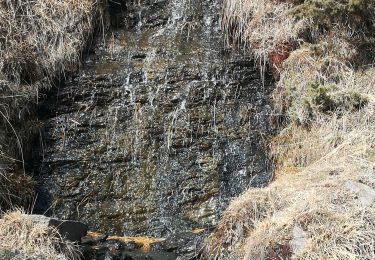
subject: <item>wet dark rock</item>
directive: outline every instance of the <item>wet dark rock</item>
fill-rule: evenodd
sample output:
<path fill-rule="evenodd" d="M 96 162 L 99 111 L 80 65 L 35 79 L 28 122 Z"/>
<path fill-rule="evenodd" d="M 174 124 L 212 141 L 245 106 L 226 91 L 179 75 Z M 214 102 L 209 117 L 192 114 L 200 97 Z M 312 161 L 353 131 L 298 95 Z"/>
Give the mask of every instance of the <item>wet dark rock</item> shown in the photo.
<path fill-rule="evenodd" d="M 69 220 L 62 220 L 54 218 L 47 217 L 43 215 L 25 215 L 25 217 L 29 219 L 35 223 L 49 226 L 50 227 L 56 228 L 61 236 L 65 239 L 74 242 L 80 242 L 82 237 L 86 236 L 88 230 L 88 226 L 82 222 Z"/>
<path fill-rule="evenodd" d="M 81 244 L 92 245 L 96 244 L 100 242 L 105 242 L 108 237 L 108 235 L 100 235 L 96 237 L 90 236 L 85 236 L 81 238 Z"/>
<path fill-rule="evenodd" d="M 125 256 L 123 257 L 125 258 L 121 258 L 120 252 L 114 251 L 106 247 L 100 247 L 94 251 L 94 254 L 92 259 L 101 260 L 132 260 L 132 258 Z"/>
<path fill-rule="evenodd" d="M 152 252 L 145 252 L 141 250 L 134 244 L 132 248 L 130 244 L 125 245 L 118 241 L 107 241 L 107 243 L 103 243 L 93 246 L 83 246 L 82 251 L 83 259 L 88 260 L 142 260 L 174 260 L 178 258 L 174 253 L 170 252 L 164 252 L 160 251 Z"/>
<path fill-rule="evenodd" d="M 110 249 L 112 251 L 129 251 L 136 250 L 140 249 L 140 246 L 136 244 L 136 243 L 132 241 L 125 243 L 120 241 L 114 240 L 108 240 L 110 241 L 105 241 L 105 242 L 100 244 L 101 247 L 106 247 Z"/>
<path fill-rule="evenodd" d="M 158 251 L 173 252 L 179 257 L 178 259 L 184 260 L 188 260 L 199 259 L 199 255 L 201 250 L 203 246 L 204 234 L 196 234 L 189 232 L 182 233 L 178 233 L 172 234 L 164 241 L 160 243 L 152 249 Z"/>
<path fill-rule="evenodd" d="M 35 171 L 40 173 L 37 209 L 42 212 L 51 208 L 50 212 L 63 219 L 78 219 L 90 224 L 90 229 L 118 235 L 146 235 L 158 237 L 165 237 L 172 233 L 179 233 L 216 225 L 223 211 L 232 197 L 237 196 L 251 186 L 260 187 L 266 185 L 272 173 L 267 158 L 267 137 L 273 132 L 268 119 L 272 110 L 269 104 L 269 95 L 273 87 L 267 79 L 263 82 L 252 58 L 237 50 L 228 50 L 225 46 L 219 23 L 220 1 L 203 0 L 199 1 L 181 0 L 165 1 L 150 0 L 146 1 L 122 1 L 126 19 L 124 26 L 110 32 L 104 44 L 99 38 L 92 55 L 87 58 L 80 73 L 69 79 L 57 90 L 51 93 L 40 109 L 40 116 L 45 126 L 42 148 L 34 154 L 42 160 Z"/>

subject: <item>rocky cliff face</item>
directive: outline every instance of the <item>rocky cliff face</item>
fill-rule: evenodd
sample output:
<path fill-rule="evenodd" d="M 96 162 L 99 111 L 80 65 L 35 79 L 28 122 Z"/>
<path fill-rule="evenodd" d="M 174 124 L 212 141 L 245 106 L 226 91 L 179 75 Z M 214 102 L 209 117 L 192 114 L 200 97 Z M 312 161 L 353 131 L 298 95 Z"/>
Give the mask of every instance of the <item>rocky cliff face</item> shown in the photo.
<path fill-rule="evenodd" d="M 225 48 L 219 24 L 220 10 L 218 1 L 163 0 L 124 1 L 120 9 L 112 5 L 110 9 L 112 23 L 119 25 L 104 37 L 100 37 L 91 54 L 85 61 L 81 72 L 68 80 L 48 98 L 39 112 L 45 125 L 45 135 L 42 148 L 38 152 L 42 159 L 39 169 L 40 175 L 40 211 L 50 206 L 53 213 L 62 218 L 85 220 L 93 229 L 120 234 L 163 236 L 167 233 L 208 227 L 215 224 L 229 199 L 239 194 L 250 186 L 261 186 L 267 183 L 271 175 L 266 152 L 266 137 L 271 131 L 268 120 L 270 111 L 268 96 L 271 90 L 270 83 L 263 84 L 252 60 L 242 54 Z"/>

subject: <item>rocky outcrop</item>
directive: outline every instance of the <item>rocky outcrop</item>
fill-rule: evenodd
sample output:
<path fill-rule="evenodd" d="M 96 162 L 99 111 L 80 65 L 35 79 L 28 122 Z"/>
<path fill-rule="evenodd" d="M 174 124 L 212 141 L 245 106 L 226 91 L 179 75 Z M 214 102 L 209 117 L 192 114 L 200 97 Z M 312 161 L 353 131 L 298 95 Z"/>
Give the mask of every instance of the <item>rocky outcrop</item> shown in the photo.
<path fill-rule="evenodd" d="M 231 198 L 239 194 L 250 186 L 261 186 L 267 183 L 271 175 L 266 148 L 266 140 L 271 131 L 268 119 L 271 110 L 267 99 L 271 89 L 269 82 L 263 82 L 251 59 L 243 53 L 225 48 L 219 24 L 220 7 L 218 1 L 152 0 L 148 1 L 126 1 L 121 7 L 125 12 L 126 19 L 122 27 L 109 32 L 104 41 L 100 37 L 90 56 L 85 60 L 81 72 L 68 80 L 46 100 L 40 110 L 40 116 L 45 126 L 45 132 L 42 148 L 35 153 L 43 159 L 37 170 L 40 174 L 39 202 L 37 206 L 42 211 L 52 206 L 53 213 L 64 219 L 79 219 L 89 223 L 92 229 L 122 235 L 152 235 L 164 238 L 168 233 L 188 231 L 194 228 L 210 227 L 216 224 L 222 210 Z"/>

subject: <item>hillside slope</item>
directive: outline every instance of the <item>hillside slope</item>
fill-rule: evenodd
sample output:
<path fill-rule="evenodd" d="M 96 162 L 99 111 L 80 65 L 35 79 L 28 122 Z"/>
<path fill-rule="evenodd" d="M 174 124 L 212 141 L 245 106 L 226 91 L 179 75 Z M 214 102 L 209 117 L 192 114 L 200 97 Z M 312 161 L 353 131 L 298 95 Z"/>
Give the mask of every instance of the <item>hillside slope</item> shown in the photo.
<path fill-rule="evenodd" d="M 372 67 L 374 59 L 374 19 L 375 6 L 373 1 L 338 1 L 334 0 L 282 1 L 225 0 L 224 5 L 224 26 L 232 43 L 246 44 L 264 67 L 272 70 L 278 81 L 274 94 L 275 122 L 281 123 L 281 130 L 272 143 L 272 154 L 277 168 L 274 182 L 264 189 L 251 189 L 231 203 L 215 232 L 207 243 L 206 254 L 209 259 L 374 259 L 375 206 L 374 163 L 374 132 L 374 93 L 375 71 Z"/>

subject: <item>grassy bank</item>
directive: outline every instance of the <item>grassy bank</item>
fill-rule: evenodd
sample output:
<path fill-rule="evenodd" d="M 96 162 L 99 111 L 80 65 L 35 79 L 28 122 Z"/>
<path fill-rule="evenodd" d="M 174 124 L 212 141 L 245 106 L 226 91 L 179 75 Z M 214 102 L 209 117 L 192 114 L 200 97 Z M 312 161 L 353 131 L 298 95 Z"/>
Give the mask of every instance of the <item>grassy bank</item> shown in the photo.
<path fill-rule="evenodd" d="M 0 209 L 3 210 L 13 205 L 23 205 L 31 200 L 33 196 L 33 181 L 26 174 L 31 153 L 31 145 L 34 137 L 40 135 L 42 126 L 34 114 L 39 101 L 41 92 L 49 88 L 66 73 L 77 70 L 83 49 L 93 31 L 101 12 L 100 3 L 96 0 L 39 0 L 35 1 L 27 0 L 23 1 L 11 0 L 9 1 L 0 1 L 0 144 Z"/>
<path fill-rule="evenodd" d="M 31 207 L 34 197 L 34 180 L 28 172 L 32 169 L 32 165 L 27 165 L 31 158 L 33 139 L 40 136 L 43 126 L 36 117 L 36 108 L 41 97 L 40 93 L 47 90 L 64 77 L 65 73 L 69 73 L 78 69 L 83 50 L 88 42 L 102 13 L 102 3 L 96 0 L 22 0 L 0 1 L 0 176 L 0 259 L 25 259 L 29 257 L 48 259 L 79 259 L 77 247 L 63 240 L 59 235 L 57 231 L 49 227 L 34 223 L 26 218 L 20 211 L 9 213 L 3 213 L 16 207 Z"/>
<path fill-rule="evenodd" d="M 373 259 L 375 247 L 373 239 L 375 230 L 374 210 L 375 188 L 374 178 L 375 156 L 374 85 L 375 81 L 374 56 L 374 23 L 375 3 L 371 1 L 310 0 L 306 1 L 279 1 L 261 0 L 262 4 L 252 0 L 225 0 L 223 10 L 224 15 L 223 24 L 231 44 L 246 44 L 261 66 L 273 71 L 277 86 L 273 94 L 276 116 L 283 115 L 281 129 L 271 144 L 272 155 L 276 165 L 276 179 L 265 189 L 252 189 L 233 201 L 225 213 L 218 227 L 207 244 L 207 256 L 211 259 L 290 259 Z"/>
<path fill-rule="evenodd" d="M 56 229 L 47 226 L 47 224 L 39 224 L 35 223 L 24 215 L 20 210 L 3 215 L 0 219 L 0 259 L 27 259 L 31 258 L 40 259 L 54 260 L 58 259 L 63 260 L 68 260 L 81 259 L 77 245 L 66 241 L 60 236 Z"/>

